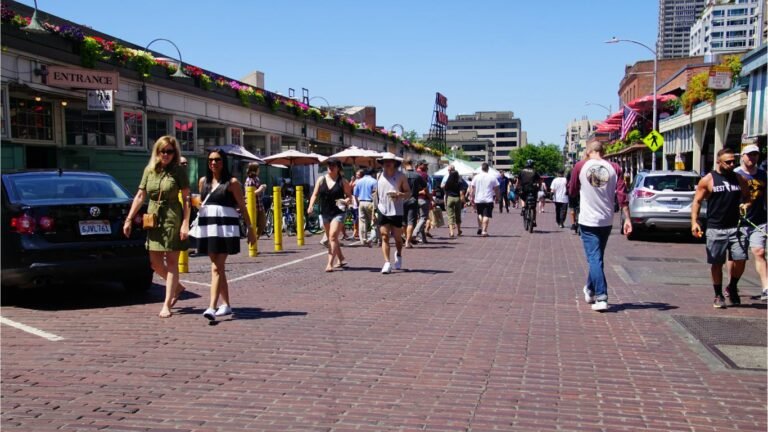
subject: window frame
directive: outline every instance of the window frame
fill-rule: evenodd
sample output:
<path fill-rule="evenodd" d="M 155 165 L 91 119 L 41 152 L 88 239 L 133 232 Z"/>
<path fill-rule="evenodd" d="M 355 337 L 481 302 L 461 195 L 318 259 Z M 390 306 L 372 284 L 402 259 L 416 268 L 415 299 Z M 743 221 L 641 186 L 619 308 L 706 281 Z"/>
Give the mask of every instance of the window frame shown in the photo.
<path fill-rule="evenodd" d="M 182 154 L 202 154 L 204 149 L 198 148 L 197 143 L 197 120 L 193 118 L 184 116 L 180 116 L 174 115 L 171 119 L 171 128 L 173 132 L 173 136 L 178 140 L 179 144 Z M 188 121 L 193 123 L 192 131 L 192 135 L 191 142 L 192 148 L 191 150 L 183 148 L 183 144 L 177 135 L 176 127 L 175 125 L 177 121 L 182 122 Z"/>
<path fill-rule="evenodd" d="M 67 109 L 76 109 L 81 106 L 83 107 L 82 111 L 88 112 L 86 102 L 78 101 L 74 101 L 69 103 L 67 107 L 62 107 L 61 111 L 62 127 L 62 148 L 83 148 L 94 149 L 113 150 L 122 148 L 118 135 L 118 127 L 120 122 L 118 118 L 118 110 L 108 111 L 98 111 L 101 112 L 106 112 L 111 113 L 114 121 L 115 129 L 114 135 L 115 135 L 115 145 L 106 145 L 68 144 L 67 137 L 68 132 L 67 127 L 66 113 Z"/>
<path fill-rule="evenodd" d="M 147 124 L 147 119 L 148 115 L 144 110 L 119 107 L 119 123 L 118 127 L 121 133 L 120 146 L 122 149 L 132 151 L 148 151 Z M 140 114 L 141 116 L 141 138 L 143 145 L 141 146 L 131 146 L 127 144 L 126 139 L 127 137 L 125 133 L 125 113 Z"/>
<path fill-rule="evenodd" d="M 63 127 L 63 114 L 57 105 L 53 100 L 44 98 L 40 102 L 50 103 L 51 107 L 51 123 L 52 137 L 50 140 L 42 139 L 36 139 L 22 138 L 14 136 L 11 126 L 10 98 L 22 99 L 29 102 L 35 102 L 34 97 L 28 94 L 20 92 L 11 93 L 10 89 L 6 86 L 8 92 L 6 96 L 8 111 L 7 122 L 8 120 L 8 134 L 7 139 L 23 144 L 42 145 L 50 146 L 51 145 L 64 145 L 57 142 L 59 127 Z"/>

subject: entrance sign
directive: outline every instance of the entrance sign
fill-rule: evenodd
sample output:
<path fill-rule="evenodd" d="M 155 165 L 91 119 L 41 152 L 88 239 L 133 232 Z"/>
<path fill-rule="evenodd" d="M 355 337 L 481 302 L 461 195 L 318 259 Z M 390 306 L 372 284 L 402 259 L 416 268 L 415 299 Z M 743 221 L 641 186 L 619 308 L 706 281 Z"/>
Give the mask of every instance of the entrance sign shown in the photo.
<path fill-rule="evenodd" d="M 114 107 L 114 99 L 112 90 L 88 90 L 87 95 L 87 111 L 113 111 Z"/>
<path fill-rule="evenodd" d="M 664 142 L 663 137 L 658 131 L 654 130 L 646 136 L 643 140 L 645 144 L 651 151 L 656 152 L 659 148 L 663 146 Z"/>
<path fill-rule="evenodd" d="M 87 69 L 60 67 L 62 66 L 48 66 L 45 84 L 54 87 L 73 89 L 113 90 L 117 91 L 119 86 L 119 73 L 115 72 Z"/>

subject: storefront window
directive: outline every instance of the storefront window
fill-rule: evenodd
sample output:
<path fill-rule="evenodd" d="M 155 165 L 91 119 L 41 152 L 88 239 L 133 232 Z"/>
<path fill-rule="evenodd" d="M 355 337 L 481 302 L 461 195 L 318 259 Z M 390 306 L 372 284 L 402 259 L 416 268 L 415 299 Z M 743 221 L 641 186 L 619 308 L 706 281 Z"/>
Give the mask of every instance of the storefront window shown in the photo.
<path fill-rule="evenodd" d="M 66 145 L 83 146 L 95 146 L 112 147 L 116 146 L 116 128 L 115 113 L 107 111 L 89 111 L 83 108 L 74 107 L 65 109 L 65 119 Z"/>
<path fill-rule="evenodd" d="M 31 99 L 25 99 L 12 97 L 10 100 L 9 118 L 10 116 L 11 137 L 20 139 L 49 141 L 53 141 L 53 122 L 52 105 L 50 102 L 38 101 Z"/>
<path fill-rule="evenodd" d="M 243 130 L 239 128 L 231 128 L 231 144 L 242 146 L 243 144 L 242 142 Z"/>
<path fill-rule="evenodd" d="M 194 120 L 182 118 L 175 118 L 174 125 L 175 136 L 183 152 L 194 152 L 195 150 L 194 143 L 195 145 L 195 124 Z"/>
<path fill-rule="evenodd" d="M 168 129 L 168 119 L 164 117 L 149 114 L 147 117 L 147 138 L 150 146 L 153 146 L 156 141 L 161 137 L 169 134 Z"/>
<path fill-rule="evenodd" d="M 8 117 L 7 118 L 8 108 L 6 102 L 7 92 L 5 86 L 0 89 L 0 125 L 1 131 L 0 136 L 4 137 L 8 137 L 8 127 L 7 123 Z"/>
<path fill-rule="evenodd" d="M 213 126 L 209 124 L 202 123 L 198 125 L 197 135 L 198 141 L 201 148 L 214 147 L 224 145 L 226 137 L 226 131 L 224 127 L 219 125 Z"/>
<path fill-rule="evenodd" d="M 124 146 L 130 148 L 145 148 L 143 140 L 143 112 L 137 112 L 123 111 L 123 124 Z"/>

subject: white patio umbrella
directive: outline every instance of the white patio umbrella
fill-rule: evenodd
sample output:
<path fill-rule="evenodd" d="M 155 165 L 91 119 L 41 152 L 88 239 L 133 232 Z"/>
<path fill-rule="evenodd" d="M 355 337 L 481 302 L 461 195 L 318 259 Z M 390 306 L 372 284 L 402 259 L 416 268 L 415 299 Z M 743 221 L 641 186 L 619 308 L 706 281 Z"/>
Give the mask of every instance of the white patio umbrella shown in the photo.
<path fill-rule="evenodd" d="M 331 157 L 340 160 L 342 164 L 358 166 L 373 166 L 380 155 L 379 153 L 370 150 L 359 148 L 355 146 L 352 146 L 348 148 L 330 156 Z"/>
<path fill-rule="evenodd" d="M 217 146 L 212 146 L 204 148 L 206 151 L 210 151 L 219 150 L 232 157 L 237 158 L 255 161 L 264 165 L 265 161 L 258 157 L 241 146 L 233 144 L 227 144 L 229 145 Z"/>
<path fill-rule="evenodd" d="M 320 163 L 319 155 L 314 155 L 294 150 L 288 150 L 283 152 L 263 158 L 266 163 L 272 165 L 282 165 L 290 167 L 312 165 Z"/>

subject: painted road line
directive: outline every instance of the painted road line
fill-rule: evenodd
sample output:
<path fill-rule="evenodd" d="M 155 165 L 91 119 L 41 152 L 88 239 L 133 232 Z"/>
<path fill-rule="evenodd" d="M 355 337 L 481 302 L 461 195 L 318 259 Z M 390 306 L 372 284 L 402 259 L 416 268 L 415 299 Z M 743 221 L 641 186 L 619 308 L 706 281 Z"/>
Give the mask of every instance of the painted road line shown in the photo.
<path fill-rule="evenodd" d="M 323 256 L 327 256 L 329 252 L 326 251 L 295 260 L 275 266 L 252 273 L 248 274 L 229 280 L 229 282 L 236 282 L 242 280 L 265 273 L 270 271 L 300 263 L 307 260 Z"/>
<path fill-rule="evenodd" d="M 64 338 L 48 332 L 26 325 L 9 319 L 4 317 L 0 316 L 0 323 L 16 328 L 29 333 L 46 339 L 50 341 L 59 341 L 64 339 Z"/>
<path fill-rule="evenodd" d="M 210 286 L 210 283 L 206 283 L 189 280 L 181 280 L 179 281 L 185 284 L 190 284 L 202 286 Z"/>
<path fill-rule="evenodd" d="M 612 264 L 613 269 L 626 285 L 633 285 L 636 283 L 623 266 L 614 264 L 613 266 Z"/>

